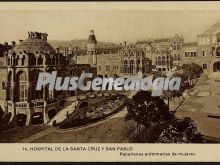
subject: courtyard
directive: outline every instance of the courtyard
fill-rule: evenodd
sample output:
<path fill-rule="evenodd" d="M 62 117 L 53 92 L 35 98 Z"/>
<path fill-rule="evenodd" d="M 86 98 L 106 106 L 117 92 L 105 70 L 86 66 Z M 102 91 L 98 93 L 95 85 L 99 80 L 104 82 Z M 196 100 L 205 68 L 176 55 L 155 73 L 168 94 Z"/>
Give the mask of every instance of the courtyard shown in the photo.
<path fill-rule="evenodd" d="M 188 94 L 189 95 L 185 97 L 185 101 L 183 103 L 179 108 L 176 113 L 177 117 L 185 117 L 187 116 L 192 118 L 196 124 L 200 132 L 205 136 L 214 140 L 215 140 L 219 141 L 220 137 L 220 118 L 219 120 L 220 114 L 220 73 L 214 73 L 212 74 L 211 74 L 206 77 L 202 77 L 200 78 L 195 86 L 193 91 Z"/>

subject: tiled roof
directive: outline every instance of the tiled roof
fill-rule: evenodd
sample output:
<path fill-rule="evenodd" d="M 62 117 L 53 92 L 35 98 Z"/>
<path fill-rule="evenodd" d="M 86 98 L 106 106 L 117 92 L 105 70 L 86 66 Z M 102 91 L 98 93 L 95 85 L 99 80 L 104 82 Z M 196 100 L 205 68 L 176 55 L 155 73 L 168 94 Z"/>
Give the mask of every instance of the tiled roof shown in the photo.
<path fill-rule="evenodd" d="M 23 50 L 27 51 L 31 53 L 33 53 L 37 51 L 43 52 L 48 51 L 55 52 L 55 49 L 45 40 L 44 40 L 37 38 L 29 38 L 16 45 L 14 49 L 13 49 L 17 54 L 19 51 L 23 51 Z"/>
<path fill-rule="evenodd" d="M 197 42 L 190 42 L 188 43 L 184 43 L 183 46 L 197 46 Z"/>

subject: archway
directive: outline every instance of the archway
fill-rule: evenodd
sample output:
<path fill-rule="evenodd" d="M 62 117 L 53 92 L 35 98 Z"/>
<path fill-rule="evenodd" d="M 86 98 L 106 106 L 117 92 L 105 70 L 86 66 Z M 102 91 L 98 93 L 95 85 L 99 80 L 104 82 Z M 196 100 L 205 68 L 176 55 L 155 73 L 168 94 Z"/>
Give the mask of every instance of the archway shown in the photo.
<path fill-rule="evenodd" d="M 39 112 L 37 112 L 33 114 L 31 118 L 31 121 L 32 125 L 43 124 L 43 113 Z"/>
<path fill-rule="evenodd" d="M 220 61 L 216 62 L 213 64 L 213 72 L 220 72 Z"/>
<path fill-rule="evenodd" d="M 24 127 L 26 122 L 27 116 L 24 114 L 17 114 L 16 116 L 16 120 L 17 126 L 22 127 L 23 125 Z"/>

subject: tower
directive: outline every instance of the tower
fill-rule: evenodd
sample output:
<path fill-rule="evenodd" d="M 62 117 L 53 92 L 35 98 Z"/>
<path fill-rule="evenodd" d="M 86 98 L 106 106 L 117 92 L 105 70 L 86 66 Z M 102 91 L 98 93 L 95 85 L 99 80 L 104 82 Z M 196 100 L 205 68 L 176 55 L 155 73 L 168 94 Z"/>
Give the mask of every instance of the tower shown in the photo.
<path fill-rule="evenodd" d="M 91 64 L 96 64 L 96 47 L 97 43 L 96 38 L 94 32 L 94 30 L 90 30 L 90 34 L 88 38 L 87 47 L 87 55 L 90 55 L 90 60 Z"/>

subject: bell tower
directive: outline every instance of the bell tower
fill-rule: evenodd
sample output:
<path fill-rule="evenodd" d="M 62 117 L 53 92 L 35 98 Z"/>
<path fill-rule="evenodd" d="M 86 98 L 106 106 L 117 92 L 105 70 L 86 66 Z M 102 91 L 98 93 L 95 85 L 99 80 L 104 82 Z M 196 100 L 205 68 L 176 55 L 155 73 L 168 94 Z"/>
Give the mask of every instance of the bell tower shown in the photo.
<path fill-rule="evenodd" d="M 91 64 L 96 64 L 96 48 L 97 42 L 94 32 L 94 30 L 90 30 L 90 34 L 88 38 L 87 47 L 87 55 L 90 55 L 90 60 Z"/>

